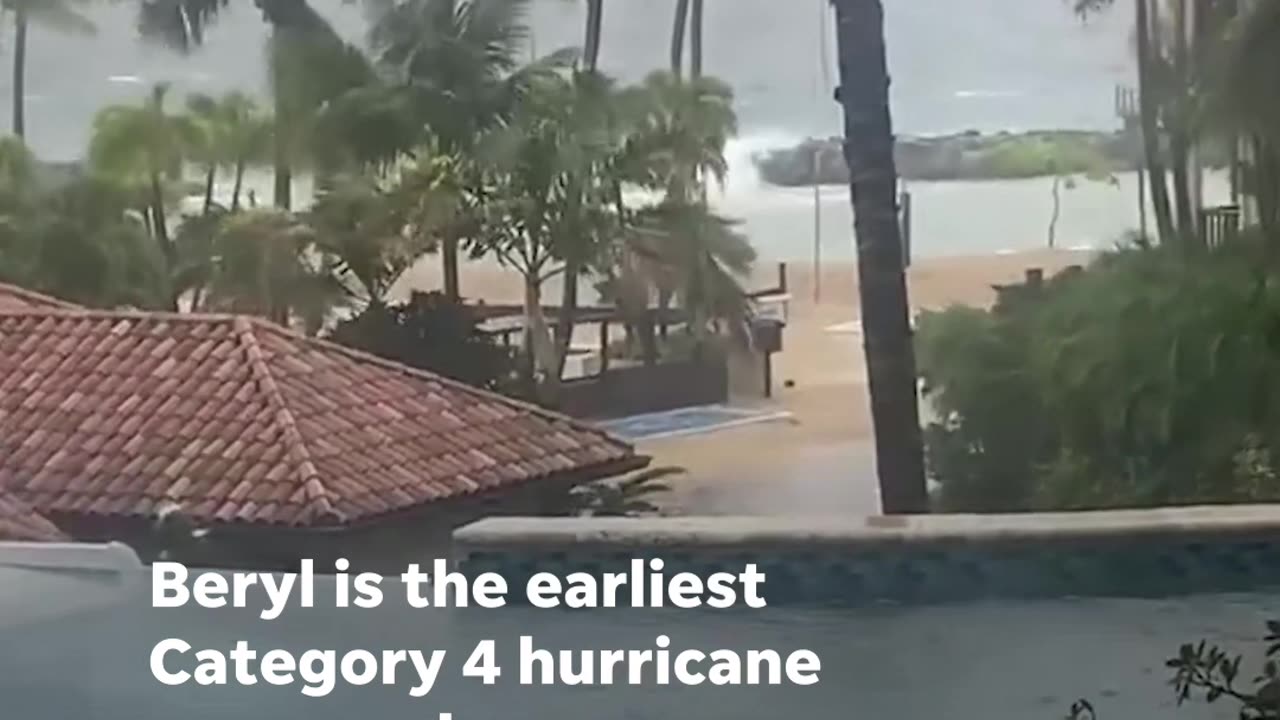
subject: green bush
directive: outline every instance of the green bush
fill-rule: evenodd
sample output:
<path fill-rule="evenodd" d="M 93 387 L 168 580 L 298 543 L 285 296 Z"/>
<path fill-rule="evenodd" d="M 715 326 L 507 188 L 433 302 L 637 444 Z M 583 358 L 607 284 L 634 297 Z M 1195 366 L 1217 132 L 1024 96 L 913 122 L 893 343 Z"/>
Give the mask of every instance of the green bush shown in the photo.
<path fill-rule="evenodd" d="M 1280 273 L 1265 242 L 1249 240 L 1189 259 L 1170 249 L 1125 249 L 1106 255 L 1086 271 L 1007 295 L 990 310 L 955 308 L 921 318 L 917 353 L 927 393 L 939 418 L 926 429 L 927 454 L 942 510 L 983 512 L 1037 509 L 1073 509 L 1280 500 L 1274 457 L 1280 436 Z"/>

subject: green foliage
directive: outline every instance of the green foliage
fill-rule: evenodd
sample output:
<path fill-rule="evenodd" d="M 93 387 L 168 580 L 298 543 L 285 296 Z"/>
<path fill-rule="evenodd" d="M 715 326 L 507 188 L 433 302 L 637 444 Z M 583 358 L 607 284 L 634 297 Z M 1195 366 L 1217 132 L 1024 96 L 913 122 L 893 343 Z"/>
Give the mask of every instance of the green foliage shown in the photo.
<path fill-rule="evenodd" d="M 332 340 L 409 366 L 432 372 L 484 389 L 501 390 L 511 385 L 514 368 L 513 355 L 494 341 L 493 337 L 479 330 L 477 319 L 471 309 L 462 304 L 450 301 L 440 293 L 413 293 L 408 302 L 391 305 L 372 304 L 355 317 L 337 324 L 330 336 Z"/>
<path fill-rule="evenodd" d="M 978 511 L 1139 506 L 1280 499 L 1273 459 L 1280 423 L 1280 283 L 1267 244 L 1254 239 L 1202 256 L 1192 265 L 1175 249 L 1128 249 L 1105 256 L 1090 270 L 1057 278 L 1042 289 L 1008 293 L 990 312 L 960 307 L 922 317 L 918 339 L 920 369 L 937 418 L 925 431 L 930 468 L 940 487 L 938 502 L 946 510 Z"/>
<path fill-rule="evenodd" d="M 27 188 L 20 196 L 0 191 L 0 280 L 35 289 L 80 304 L 99 307 L 130 305 L 145 308 L 165 308 L 168 287 L 164 273 L 164 264 L 140 219 L 130 213 L 130 194 L 97 178 L 81 178 L 54 190 Z"/>
<path fill-rule="evenodd" d="M 1203 641 L 1181 644 L 1176 655 L 1165 662 L 1165 666 L 1174 672 L 1170 681 L 1179 707 L 1189 700 L 1201 699 L 1210 705 L 1224 699 L 1237 707 L 1237 716 L 1242 720 L 1280 720 L 1280 665 L 1277 660 L 1280 655 L 1280 620 L 1266 622 L 1265 642 L 1265 658 L 1260 672 L 1249 679 L 1241 671 L 1243 658 L 1216 645 L 1210 645 Z M 1084 699 L 1073 704 L 1066 720 L 1096 720 L 1098 716 L 1092 704 Z"/>
<path fill-rule="evenodd" d="M 682 475 L 686 472 L 681 468 L 663 467 L 644 470 L 621 479 L 601 481 L 577 487 L 571 494 L 571 503 L 574 508 L 574 514 L 595 517 L 633 517 L 657 514 L 660 510 L 657 500 L 673 490 L 663 479 Z"/>
<path fill-rule="evenodd" d="M 1060 175 L 1102 175 L 1122 169 L 1108 158 L 1089 136 L 1083 135 L 1078 139 L 1064 136 L 1047 135 L 1043 136 L 1020 136 L 1001 142 L 991 149 L 986 165 L 990 176 L 1004 178 L 1025 178 Z"/>

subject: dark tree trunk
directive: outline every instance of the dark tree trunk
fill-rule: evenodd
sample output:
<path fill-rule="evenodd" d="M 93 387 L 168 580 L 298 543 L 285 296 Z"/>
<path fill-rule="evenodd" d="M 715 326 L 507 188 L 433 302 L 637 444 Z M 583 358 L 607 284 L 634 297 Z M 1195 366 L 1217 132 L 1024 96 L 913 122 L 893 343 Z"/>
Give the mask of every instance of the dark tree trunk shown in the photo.
<path fill-rule="evenodd" d="M 1172 107 L 1165 118 L 1169 128 L 1171 165 L 1177 226 L 1176 230 L 1183 242 L 1191 242 L 1196 235 L 1195 214 L 1191 191 L 1190 159 L 1192 142 L 1188 114 L 1188 96 L 1191 81 L 1189 64 L 1190 58 L 1187 18 L 1187 8 L 1185 0 L 1178 0 L 1173 3 L 1175 33 L 1173 65 L 1176 97 L 1170 99 Z"/>
<path fill-rule="evenodd" d="M 1159 101 L 1153 69 L 1152 17 L 1150 13 L 1149 0 L 1136 0 L 1136 23 L 1139 87 L 1140 116 L 1151 199 L 1160 242 L 1170 242 L 1175 235 L 1167 181 L 1167 172 L 1163 157 L 1159 121 Z"/>
<path fill-rule="evenodd" d="M 690 52 L 690 76 L 695 79 L 700 78 L 703 73 L 704 0 L 692 0 L 690 32 L 691 43 Z"/>
<path fill-rule="evenodd" d="M 167 223 L 163 187 L 159 174 L 152 172 L 150 179 L 150 190 L 151 196 L 149 213 L 151 217 L 151 227 L 169 272 L 175 270 L 177 265 L 177 258 L 174 246 L 170 239 Z M 170 310 L 175 311 L 179 310 L 177 294 L 172 292 L 168 300 Z"/>
<path fill-rule="evenodd" d="M 588 10 L 584 44 L 584 68 L 589 71 L 595 71 L 598 66 L 601 42 L 603 11 L 603 0 L 588 0 Z"/>
<path fill-rule="evenodd" d="M 855 217 L 862 320 L 882 508 L 886 514 L 922 513 L 929 511 L 917 393 L 917 381 L 897 201 L 897 176 L 889 101 L 889 82 L 884 34 L 884 16 L 881 0 L 835 0 L 841 86 L 837 93 L 845 115 L 845 156 L 851 172 L 851 198 Z"/>
<path fill-rule="evenodd" d="M 203 214 L 208 215 L 212 208 L 214 199 L 214 189 L 216 178 L 217 166 L 211 165 L 207 170 L 206 174 L 203 203 Z"/>
<path fill-rule="evenodd" d="M 683 55 L 689 10 L 689 0 L 677 0 L 672 32 L 670 53 L 671 69 L 672 73 L 678 77 L 682 74 L 683 66 Z"/>
<path fill-rule="evenodd" d="M 27 12 L 24 3 L 18 2 L 15 8 L 15 35 L 12 86 L 12 131 L 15 136 L 25 139 L 25 74 L 27 50 L 28 24 Z"/>
<path fill-rule="evenodd" d="M 450 301 L 456 303 L 461 301 L 459 273 L 459 239 L 452 234 L 448 234 L 442 239 L 441 246 L 442 272 L 445 296 Z"/>
<path fill-rule="evenodd" d="M 558 376 L 562 376 L 571 344 L 574 331 L 579 300 L 579 282 L 582 266 L 579 255 L 575 253 L 566 261 L 563 277 L 562 299 L 558 312 L 555 329 L 556 366 L 555 371 Z"/>
<path fill-rule="evenodd" d="M 292 194 L 292 177 L 291 166 L 281 151 L 277 151 L 274 167 L 274 203 L 277 208 L 285 210 L 291 210 Z"/>
<path fill-rule="evenodd" d="M 235 170 L 235 176 L 232 195 L 231 207 L 231 211 L 236 213 L 240 208 L 240 199 L 242 191 L 245 171 L 245 163 L 243 159 L 238 161 Z"/>

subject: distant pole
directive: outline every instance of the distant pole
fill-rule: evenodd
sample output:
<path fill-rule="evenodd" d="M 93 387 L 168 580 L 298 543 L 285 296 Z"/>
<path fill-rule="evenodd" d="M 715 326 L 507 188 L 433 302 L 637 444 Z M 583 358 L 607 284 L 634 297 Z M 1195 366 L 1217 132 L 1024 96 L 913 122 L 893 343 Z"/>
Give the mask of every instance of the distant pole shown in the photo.
<path fill-rule="evenodd" d="M 821 301 L 822 269 L 822 242 L 821 219 L 821 146 L 815 145 L 813 160 L 813 200 L 814 204 L 813 229 L 814 246 L 813 251 L 814 275 L 813 283 L 814 303 L 818 305 Z"/>
<path fill-rule="evenodd" d="M 901 231 L 903 251 L 903 268 L 910 268 L 912 263 L 912 195 L 903 182 L 903 189 L 900 197 Z"/>

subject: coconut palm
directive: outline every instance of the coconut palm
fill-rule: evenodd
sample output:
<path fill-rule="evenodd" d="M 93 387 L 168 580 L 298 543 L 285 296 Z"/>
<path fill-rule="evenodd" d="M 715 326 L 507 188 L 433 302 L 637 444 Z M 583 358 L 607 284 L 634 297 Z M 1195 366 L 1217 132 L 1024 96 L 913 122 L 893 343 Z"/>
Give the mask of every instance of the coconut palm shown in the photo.
<path fill-rule="evenodd" d="M 25 139 L 25 121 L 26 67 L 29 25 L 33 23 L 61 32 L 87 34 L 95 32 L 95 26 L 82 12 L 84 6 L 90 4 L 91 0 L 0 0 L 0 8 L 13 12 L 15 28 L 12 86 L 12 131 L 15 136 Z"/>
<path fill-rule="evenodd" d="M 277 206 L 286 209 L 292 206 L 292 178 L 296 166 L 312 159 L 319 111 L 344 93 L 369 82 L 373 76 L 371 67 L 358 49 L 342 40 L 325 19 L 305 0 L 255 0 L 255 4 L 273 30 L 267 43 L 268 77 L 272 95 L 274 115 L 274 201 Z M 184 52 L 200 46 L 207 28 L 229 4 L 226 0 L 146 0 L 141 7 L 139 25 L 145 37 Z M 317 168 L 321 181 L 333 168 Z M 385 4 L 369 0 L 374 5 Z"/>
<path fill-rule="evenodd" d="M 35 176 L 28 176 L 22 192 L 16 197 L 0 190 L 0 280 L 11 282 L 86 306 L 109 307 L 124 305 L 146 308 L 167 308 L 169 290 L 163 260 L 140 220 L 129 212 L 134 194 L 104 178 L 94 177 L 77 178 L 57 188 L 38 187 Z M 21 172 L 16 166 L 9 165 L 5 171 Z"/>
<path fill-rule="evenodd" d="M 138 22 L 139 30 L 144 37 L 160 41 L 182 52 L 188 52 L 202 44 L 207 27 L 229 4 L 229 0 L 140 0 Z"/>
<path fill-rule="evenodd" d="M 204 202 L 204 213 L 208 215 L 213 205 L 217 173 L 222 169 L 231 169 L 234 180 L 230 208 L 233 212 L 239 209 L 245 171 L 251 165 L 266 162 L 269 154 L 272 127 L 269 119 L 262 115 L 253 99 L 241 92 L 233 92 L 221 97 L 215 97 L 203 94 L 193 94 L 187 99 L 188 115 L 196 130 L 195 143 L 190 150 L 191 158 L 205 167 Z"/>
<path fill-rule="evenodd" d="M 226 311 L 262 316 L 285 326 L 299 323 L 309 332 L 319 332 L 334 309 L 347 303 L 348 291 L 337 276 L 336 262 L 317 248 L 313 229 L 290 213 L 277 209 L 247 210 L 228 217 L 213 240 L 214 261 L 203 309 Z"/>
<path fill-rule="evenodd" d="M 690 77 L 696 79 L 703 75 L 703 45 L 704 9 L 703 0 L 677 0 L 671 40 L 671 72 L 678 77 L 682 75 L 684 51 L 687 36 L 690 53 Z"/>
<path fill-rule="evenodd" d="M 478 138 L 503 124 L 512 114 L 535 77 L 566 63 L 562 52 L 522 69 L 520 58 L 529 32 L 524 20 L 528 2 L 524 0 L 401 0 L 381 16 L 370 32 L 370 43 L 381 69 L 407 90 L 423 125 L 442 154 L 460 157 L 474 156 Z M 458 281 L 460 237 L 446 236 L 441 243 L 445 295 L 454 301 L 461 296 Z"/>
<path fill-rule="evenodd" d="M 635 267 L 662 295 L 674 297 L 683 309 L 690 333 L 698 346 L 723 323 L 735 337 L 746 339 L 753 310 L 742 282 L 750 276 L 757 254 L 747 238 L 736 230 L 736 223 L 710 211 L 705 204 L 669 198 L 659 204 L 639 211 L 628 237 L 628 249 L 639 261 Z"/>
<path fill-rule="evenodd" d="M 835 0 L 841 75 L 840 99 L 845 111 L 846 160 L 852 171 L 851 192 L 854 209 L 862 317 L 882 507 L 886 513 L 914 513 L 927 511 L 927 496 L 917 397 L 916 371 L 909 316 L 903 252 L 897 208 L 897 182 L 888 94 L 889 82 L 886 58 L 883 5 L 880 0 Z"/>
<path fill-rule="evenodd" d="M 673 75 L 679 77 L 683 71 L 683 56 L 686 39 L 689 14 L 689 0 L 677 0 L 674 14 L 670 53 L 670 69 Z"/>
<path fill-rule="evenodd" d="M 729 170 L 724 154 L 728 141 L 737 133 L 737 121 L 733 106 L 733 94 L 729 86 L 716 78 L 706 77 L 684 81 L 668 72 L 655 72 L 646 79 L 643 87 L 646 97 L 644 143 L 651 148 L 655 170 L 664 175 L 663 186 L 669 195 L 677 199 L 686 200 L 701 196 L 702 192 L 711 181 L 723 184 Z"/>
<path fill-rule="evenodd" d="M 149 95 L 139 104 L 109 106 L 99 111 L 94 120 L 88 158 L 93 169 L 135 189 L 148 227 L 164 258 L 172 264 L 177 260 L 168 222 L 167 213 L 175 188 L 182 180 L 182 170 L 188 149 L 196 144 L 197 132 L 193 123 L 184 115 L 170 113 L 165 105 L 169 87 L 161 83 L 154 87 Z"/>
<path fill-rule="evenodd" d="M 422 255 L 436 246 L 443 231 L 456 217 L 458 192 L 454 189 L 453 165 L 448 158 L 434 157 L 422 151 L 412 165 L 401 168 L 397 179 L 385 186 L 363 175 L 345 178 L 319 197 L 307 215 L 307 221 L 314 230 L 318 247 L 335 259 L 337 273 L 366 305 L 385 305 L 390 291 L 400 278 Z"/>
<path fill-rule="evenodd" d="M 583 52 L 583 60 L 584 68 L 589 71 L 597 71 L 601 45 L 604 5 L 604 0 L 587 0 L 587 16 Z"/>

